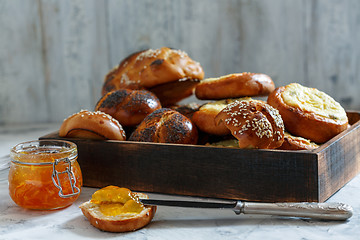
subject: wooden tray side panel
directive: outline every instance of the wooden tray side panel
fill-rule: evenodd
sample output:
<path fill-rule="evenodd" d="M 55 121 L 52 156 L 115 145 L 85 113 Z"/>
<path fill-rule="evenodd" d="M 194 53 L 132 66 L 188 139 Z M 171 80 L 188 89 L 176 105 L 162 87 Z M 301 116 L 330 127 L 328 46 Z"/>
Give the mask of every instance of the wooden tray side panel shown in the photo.
<path fill-rule="evenodd" d="M 77 143 L 79 154 L 78 160 L 83 172 L 84 186 L 101 187 L 109 185 L 115 185 L 129 188 L 135 191 L 142 191 L 171 194 L 195 196 L 270 202 L 283 201 L 318 201 L 317 154 L 306 152 L 300 152 L 249 150 L 192 146 L 188 145 L 160 144 L 111 141 L 95 141 L 75 139 L 66 139 Z"/>
<path fill-rule="evenodd" d="M 360 122 L 358 122 L 349 130 L 345 136 L 337 137 L 329 141 L 327 147 L 322 149 L 319 153 L 319 199 L 321 202 L 325 201 L 360 172 Z M 358 119 L 359 115 L 357 115 Z"/>
<path fill-rule="evenodd" d="M 78 160 L 82 169 L 85 186 L 96 187 L 103 187 L 109 185 L 116 185 L 130 188 L 135 191 L 144 191 L 171 194 L 234 199 L 240 199 L 252 201 L 276 202 L 283 201 L 307 201 L 322 202 L 326 200 L 360 172 L 360 112 L 347 112 L 351 127 L 318 148 L 310 151 L 253 150 L 208 147 L 204 146 L 142 143 L 123 141 L 98 141 L 79 139 L 71 139 L 59 138 L 57 133 L 48 134 L 39 139 L 62 139 L 75 142 L 78 147 L 79 156 Z"/>

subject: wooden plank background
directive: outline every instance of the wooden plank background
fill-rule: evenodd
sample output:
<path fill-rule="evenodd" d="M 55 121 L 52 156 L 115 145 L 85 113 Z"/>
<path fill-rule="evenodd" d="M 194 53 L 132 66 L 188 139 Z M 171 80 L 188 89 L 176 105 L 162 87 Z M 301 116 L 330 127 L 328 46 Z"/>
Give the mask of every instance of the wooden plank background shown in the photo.
<path fill-rule="evenodd" d="M 149 0 L 110 0 L 106 1 L 86 0 L 31 0 L 27 1 L 17 0 L 9 1 L 1 0 L 0 8 L 0 124 L 44 122 L 59 122 L 69 115 L 82 109 L 92 109 L 99 97 L 104 75 L 122 59 L 132 52 L 148 48 L 156 48 L 167 46 L 184 50 L 194 59 L 202 63 L 207 78 L 231 73 L 245 71 L 266 73 L 270 75 L 277 86 L 298 82 L 307 86 L 315 87 L 331 95 L 347 109 L 360 110 L 360 0 L 307 0 L 299 1 L 277 0 L 166 0 L 159 1 Z"/>

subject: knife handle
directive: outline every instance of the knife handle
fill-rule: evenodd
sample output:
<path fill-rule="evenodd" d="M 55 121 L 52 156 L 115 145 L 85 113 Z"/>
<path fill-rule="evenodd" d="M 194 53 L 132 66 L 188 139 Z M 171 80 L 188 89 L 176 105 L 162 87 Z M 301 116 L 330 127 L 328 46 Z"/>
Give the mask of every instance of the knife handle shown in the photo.
<path fill-rule="evenodd" d="M 307 202 L 293 203 L 267 203 L 245 202 L 239 201 L 234 210 L 236 214 L 244 213 L 245 214 L 255 214 L 272 215 L 292 217 L 313 218 L 327 220 L 341 220 L 343 221 L 351 217 L 353 213 L 353 210 L 351 206 L 346 204 L 340 203 L 311 203 Z"/>

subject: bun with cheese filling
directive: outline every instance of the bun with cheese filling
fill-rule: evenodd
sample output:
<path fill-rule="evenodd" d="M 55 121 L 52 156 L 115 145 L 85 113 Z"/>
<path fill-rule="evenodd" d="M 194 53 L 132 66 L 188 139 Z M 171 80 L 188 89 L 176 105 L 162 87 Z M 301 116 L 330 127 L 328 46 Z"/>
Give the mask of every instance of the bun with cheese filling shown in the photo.
<path fill-rule="evenodd" d="M 267 101 L 270 105 L 279 110 L 285 125 L 286 130 L 292 134 L 298 136 L 308 139 L 316 143 L 324 143 L 341 132 L 347 129 L 348 123 L 348 119 L 345 111 L 338 102 L 325 93 L 318 90 L 319 89 L 305 87 L 297 83 L 292 83 L 286 86 L 280 87 L 270 94 Z"/>

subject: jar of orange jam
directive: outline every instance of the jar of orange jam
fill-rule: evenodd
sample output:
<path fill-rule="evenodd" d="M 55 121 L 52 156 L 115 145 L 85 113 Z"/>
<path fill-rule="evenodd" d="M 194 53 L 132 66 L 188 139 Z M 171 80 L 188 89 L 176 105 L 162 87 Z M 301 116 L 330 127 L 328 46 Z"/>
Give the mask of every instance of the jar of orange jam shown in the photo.
<path fill-rule="evenodd" d="M 28 209 L 49 210 L 64 208 L 70 205 L 79 197 L 82 184 L 82 175 L 80 167 L 77 161 L 77 145 L 71 142 L 60 140 L 40 140 L 21 143 L 13 147 L 10 152 L 11 160 L 10 169 L 8 178 L 9 182 L 9 193 L 13 201 L 20 206 Z"/>

